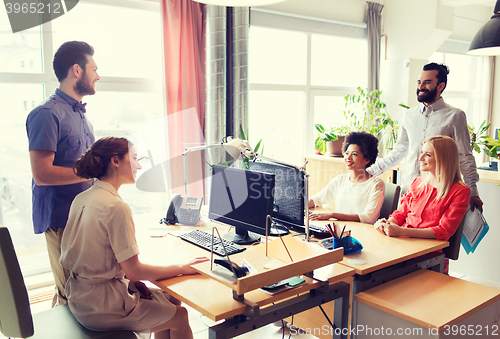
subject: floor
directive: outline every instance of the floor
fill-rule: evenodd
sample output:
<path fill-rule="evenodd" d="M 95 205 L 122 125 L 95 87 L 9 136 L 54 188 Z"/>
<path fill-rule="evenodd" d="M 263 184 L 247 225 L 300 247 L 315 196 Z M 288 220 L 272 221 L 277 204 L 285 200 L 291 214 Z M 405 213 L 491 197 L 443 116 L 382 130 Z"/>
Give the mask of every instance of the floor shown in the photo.
<path fill-rule="evenodd" d="M 273 324 L 271 324 L 264 327 L 240 336 L 236 338 L 247 339 L 257 339 L 264 338 L 269 339 L 288 338 L 313 339 L 317 337 L 307 334 L 299 334 L 297 330 L 291 331 L 287 328 L 285 328 L 284 334 L 281 327 Z M 208 338 L 208 328 L 216 323 L 204 316 L 192 308 L 186 305 L 190 316 L 190 322 L 194 335 L 194 339 L 204 339 Z M 29 294 L 32 301 L 32 313 L 40 312 L 50 308 L 51 302 L 48 298 L 53 290 L 53 286 L 39 288 Z M 450 276 L 451 276 L 494 288 L 500 289 L 500 283 L 490 281 L 469 276 L 464 276 L 450 271 Z M 0 339 L 6 338 L 0 334 Z"/>
<path fill-rule="evenodd" d="M 281 326 L 271 324 L 264 327 L 237 337 L 243 339 L 259 339 L 263 338 L 270 339 L 286 338 L 305 339 L 314 339 L 317 337 L 306 334 L 299 334 L 297 330 L 291 331 L 286 327 L 284 333 L 283 332 Z M 213 325 L 216 323 L 203 315 L 194 309 L 186 305 L 183 305 L 188 309 L 190 324 L 194 334 L 194 339 L 208 339 L 208 327 Z M 51 305 L 51 299 L 49 299 L 53 291 L 53 286 L 38 289 L 32 293 L 28 293 L 30 297 L 30 300 L 36 299 L 31 305 L 31 309 L 33 314 L 49 309 Z M 0 339 L 6 339 L 0 332 Z"/>

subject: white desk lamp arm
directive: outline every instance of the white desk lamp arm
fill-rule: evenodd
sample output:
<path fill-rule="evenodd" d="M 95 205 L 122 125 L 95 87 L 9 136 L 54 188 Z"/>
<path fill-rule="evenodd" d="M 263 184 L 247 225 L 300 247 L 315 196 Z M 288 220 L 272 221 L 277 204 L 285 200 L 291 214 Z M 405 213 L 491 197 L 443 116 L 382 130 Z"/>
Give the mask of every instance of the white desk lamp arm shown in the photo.
<path fill-rule="evenodd" d="M 192 151 L 205 150 L 211 148 L 224 146 L 223 142 L 218 144 L 206 145 L 197 146 L 189 148 L 185 146 L 184 145 L 185 150 L 182 154 L 183 158 L 183 162 L 184 182 L 185 194 L 187 197 L 187 175 L 186 158 L 187 154 L 191 152 Z"/>

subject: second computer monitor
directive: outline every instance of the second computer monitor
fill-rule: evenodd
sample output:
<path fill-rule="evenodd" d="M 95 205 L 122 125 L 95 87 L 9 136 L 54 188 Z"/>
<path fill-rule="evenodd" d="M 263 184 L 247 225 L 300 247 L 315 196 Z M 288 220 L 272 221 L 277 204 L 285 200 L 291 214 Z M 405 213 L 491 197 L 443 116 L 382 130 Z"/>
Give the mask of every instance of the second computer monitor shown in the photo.
<path fill-rule="evenodd" d="M 269 233 L 270 221 L 267 216 L 272 215 L 274 196 L 275 178 L 274 174 L 217 165 L 213 165 L 212 172 L 210 196 L 209 209 L 209 218 L 235 227 L 235 233 L 226 233 L 225 238 L 239 244 L 248 244 L 259 240 L 261 235 L 265 235 Z"/>
<path fill-rule="evenodd" d="M 287 227 L 304 226 L 305 186 L 305 172 L 298 169 L 271 163 L 257 161 L 249 163 L 249 169 L 259 171 L 275 174 L 275 188 L 273 214 L 273 221 L 280 223 Z"/>

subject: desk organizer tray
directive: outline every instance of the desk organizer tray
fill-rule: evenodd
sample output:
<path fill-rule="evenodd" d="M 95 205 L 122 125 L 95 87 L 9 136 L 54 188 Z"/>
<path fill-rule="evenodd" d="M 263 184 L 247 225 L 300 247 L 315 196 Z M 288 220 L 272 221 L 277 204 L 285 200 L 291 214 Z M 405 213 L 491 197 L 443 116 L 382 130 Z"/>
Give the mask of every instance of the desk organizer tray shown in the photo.
<path fill-rule="evenodd" d="M 364 248 L 359 241 L 354 238 L 350 236 L 346 236 L 339 239 L 331 237 L 323 240 L 320 243 L 321 246 L 328 249 L 336 249 L 342 247 L 344 248 L 344 253 L 345 255 L 359 252 Z"/>

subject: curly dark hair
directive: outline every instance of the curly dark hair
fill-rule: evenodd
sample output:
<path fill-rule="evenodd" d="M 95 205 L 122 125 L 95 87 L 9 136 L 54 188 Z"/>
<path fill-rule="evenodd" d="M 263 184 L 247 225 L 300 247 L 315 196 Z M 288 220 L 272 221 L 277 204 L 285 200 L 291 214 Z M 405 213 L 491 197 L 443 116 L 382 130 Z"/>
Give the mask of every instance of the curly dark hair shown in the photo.
<path fill-rule="evenodd" d="M 85 67 L 88 61 L 87 59 L 87 55 L 93 56 L 94 50 L 92 46 L 85 42 L 81 41 L 69 41 L 62 44 L 58 49 L 54 56 L 53 62 L 53 66 L 54 72 L 59 82 L 63 80 L 67 77 L 69 69 L 75 64 L 78 64 L 85 72 Z"/>
<path fill-rule="evenodd" d="M 352 143 L 359 146 L 364 157 L 370 161 L 365 168 L 367 168 L 374 164 L 378 155 L 378 139 L 373 135 L 366 132 L 363 131 L 359 132 L 352 132 L 347 135 L 342 146 L 342 152 L 344 153 Z"/>
<path fill-rule="evenodd" d="M 105 137 L 96 141 L 91 147 L 80 159 L 76 161 L 73 167 L 75 174 L 79 177 L 87 179 L 99 178 L 106 174 L 110 161 L 113 156 L 118 156 L 121 160 L 129 151 L 129 147 L 133 144 L 125 138 Z"/>

